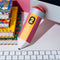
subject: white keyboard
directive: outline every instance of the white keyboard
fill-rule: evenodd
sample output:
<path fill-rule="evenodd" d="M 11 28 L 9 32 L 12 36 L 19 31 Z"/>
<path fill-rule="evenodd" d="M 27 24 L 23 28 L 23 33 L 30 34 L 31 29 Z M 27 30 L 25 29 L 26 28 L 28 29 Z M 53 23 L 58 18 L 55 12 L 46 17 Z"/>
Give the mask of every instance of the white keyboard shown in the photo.
<path fill-rule="evenodd" d="M 41 51 L 39 50 L 33 51 L 35 50 L 26 51 L 24 50 L 20 51 L 16 50 L 18 51 L 0 51 L 0 60 L 60 60 L 60 51 L 55 50 L 51 51 L 53 50 L 48 51 L 42 50 Z"/>

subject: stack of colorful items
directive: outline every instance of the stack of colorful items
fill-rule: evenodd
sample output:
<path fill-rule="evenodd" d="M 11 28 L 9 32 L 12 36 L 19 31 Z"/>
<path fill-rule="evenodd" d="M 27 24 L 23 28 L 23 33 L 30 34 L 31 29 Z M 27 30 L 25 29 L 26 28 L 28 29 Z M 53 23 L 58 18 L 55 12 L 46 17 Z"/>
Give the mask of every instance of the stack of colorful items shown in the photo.
<path fill-rule="evenodd" d="M 11 16 L 10 12 L 11 13 L 12 1 L 13 0 L 0 0 L 0 27 L 9 27 L 10 19 L 10 14 Z"/>
<path fill-rule="evenodd" d="M 12 7 L 12 0 L 0 0 L 0 38 L 14 38 L 15 34 L 15 31 L 17 18 L 18 7 L 14 6 L 16 7 Z"/>
<path fill-rule="evenodd" d="M 16 45 L 17 44 L 17 40 L 19 33 L 21 29 L 21 12 L 19 11 L 18 10 L 17 19 L 16 25 L 14 38 L 0 38 L 0 45 Z"/>
<path fill-rule="evenodd" d="M 12 13 L 10 19 L 11 19 L 10 26 L 7 28 L 0 28 L 0 38 L 14 38 L 16 25 L 17 17 L 18 7 L 12 7 L 12 11 L 11 9 Z"/>
<path fill-rule="evenodd" d="M 18 8 L 16 7 L 12 7 L 12 12 L 10 20 L 11 18 L 11 20 L 9 28 L 0 28 L 0 38 L 14 38 L 15 32 L 16 23 L 17 19 L 17 14 Z"/>

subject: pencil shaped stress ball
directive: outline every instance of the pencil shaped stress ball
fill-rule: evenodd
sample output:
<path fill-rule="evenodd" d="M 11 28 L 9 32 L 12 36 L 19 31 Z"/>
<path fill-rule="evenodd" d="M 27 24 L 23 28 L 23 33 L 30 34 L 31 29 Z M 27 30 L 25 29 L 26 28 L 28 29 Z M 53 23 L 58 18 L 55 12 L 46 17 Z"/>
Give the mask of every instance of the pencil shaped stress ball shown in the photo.
<path fill-rule="evenodd" d="M 19 48 L 23 48 L 28 45 L 29 45 L 29 44 L 31 41 L 36 31 L 39 24 L 41 20 L 45 14 L 45 10 L 41 7 L 40 8 L 36 6 L 34 6 L 30 11 L 30 12 L 27 18 L 25 23 L 22 28 L 20 34 L 19 32 L 18 41 Z"/>

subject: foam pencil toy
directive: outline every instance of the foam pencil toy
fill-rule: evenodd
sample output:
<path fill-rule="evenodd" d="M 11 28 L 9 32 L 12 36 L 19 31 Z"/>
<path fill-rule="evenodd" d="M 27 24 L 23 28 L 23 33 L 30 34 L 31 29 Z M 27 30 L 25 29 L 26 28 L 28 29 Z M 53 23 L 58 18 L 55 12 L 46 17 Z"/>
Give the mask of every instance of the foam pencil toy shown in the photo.
<path fill-rule="evenodd" d="M 36 6 L 34 6 L 30 11 L 30 12 L 26 20 L 26 21 L 21 30 L 18 37 L 18 45 L 20 49 L 24 48 L 24 47 L 28 46 L 32 39 L 36 31 L 39 24 L 41 20 L 45 14 L 45 10 L 41 7 L 40 8 Z"/>

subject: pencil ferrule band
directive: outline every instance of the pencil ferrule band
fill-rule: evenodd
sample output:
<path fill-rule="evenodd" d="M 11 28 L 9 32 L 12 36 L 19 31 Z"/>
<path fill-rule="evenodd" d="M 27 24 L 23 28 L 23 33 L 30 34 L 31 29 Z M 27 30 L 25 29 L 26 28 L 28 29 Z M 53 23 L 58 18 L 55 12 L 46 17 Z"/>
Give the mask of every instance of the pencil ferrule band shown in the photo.
<path fill-rule="evenodd" d="M 32 8 L 30 12 L 31 13 L 35 14 L 42 18 L 45 14 L 41 11 L 37 9 L 33 8 Z"/>

